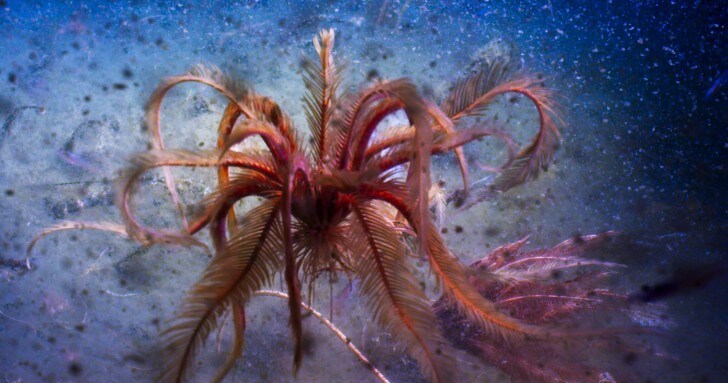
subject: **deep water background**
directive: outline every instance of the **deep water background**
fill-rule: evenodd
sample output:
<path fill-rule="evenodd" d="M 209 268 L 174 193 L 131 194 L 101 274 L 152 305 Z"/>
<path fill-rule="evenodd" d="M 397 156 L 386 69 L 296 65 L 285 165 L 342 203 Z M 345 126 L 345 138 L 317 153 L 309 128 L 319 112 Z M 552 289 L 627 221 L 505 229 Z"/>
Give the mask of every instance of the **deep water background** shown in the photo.
<path fill-rule="evenodd" d="M 49 2 L 0 0 L 0 341 L 0 376 L 7 382 L 151 380 L 153 367 L 137 357 L 155 346 L 156 332 L 204 265 L 204 256 L 182 249 L 140 249 L 108 234 L 61 234 L 43 242 L 33 260 L 39 267 L 29 273 L 19 263 L 33 234 L 61 219 L 117 220 L 110 180 L 131 153 L 144 150 L 147 140 L 141 126 L 144 102 L 161 78 L 181 72 L 199 62 L 212 63 L 249 81 L 260 92 L 277 99 L 302 129 L 300 57 L 312 51 L 310 40 L 322 28 L 335 28 L 338 52 L 349 61 L 350 86 L 370 77 L 410 77 L 437 99 L 458 76 L 465 74 L 473 52 L 495 38 L 512 44 L 518 62 L 528 71 L 545 74 L 546 85 L 557 90 L 567 124 L 552 172 L 508 194 L 497 207 L 508 207 L 500 217 L 462 217 L 469 239 L 447 238 L 468 259 L 483 253 L 483 241 L 493 247 L 531 232 L 534 245 L 552 245 L 572 235 L 619 229 L 623 234 L 609 249 L 609 259 L 629 265 L 621 287 L 638 291 L 644 286 L 687 280 L 707 270 L 728 269 L 728 161 L 728 83 L 706 99 L 711 83 L 728 70 L 727 7 L 719 2 L 641 1 L 371 1 L 231 2 L 147 1 Z M 657 382 L 722 382 L 728 374 L 728 273 L 685 285 L 662 301 L 678 326 L 666 336 L 666 350 L 677 359 L 660 365 L 650 376 Z M 285 322 L 284 310 L 278 306 L 253 318 L 246 348 L 261 344 L 259 352 L 247 351 L 236 376 L 254 381 L 290 381 L 287 328 L 257 329 L 254 323 Z M 213 145 L 214 105 L 197 102 L 197 96 L 213 97 L 200 88 L 186 87 L 171 95 L 170 110 L 181 105 L 185 113 L 169 117 L 166 129 L 170 146 Z M 370 378 L 348 355 L 341 372 L 331 372 L 340 364 L 322 357 L 342 351 L 313 355 L 300 380 Z M 413 361 L 395 359 L 402 351 L 371 358 L 397 381 L 421 380 Z M 58 155 L 70 143 L 89 160 L 89 166 L 71 164 Z M 163 189 L 149 195 L 149 206 L 162 204 Z M 190 199 L 205 190 L 204 183 L 191 182 Z M 654 369 L 650 361 L 628 360 L 636 368 Z M 44 106 L 44 114 L 29 109 L 17 115 L 18 106 Z M 99 262 L 98 278 L 81 274 Z M 272 362 L 270 353 L 281 348 L 286 350 Z"/>

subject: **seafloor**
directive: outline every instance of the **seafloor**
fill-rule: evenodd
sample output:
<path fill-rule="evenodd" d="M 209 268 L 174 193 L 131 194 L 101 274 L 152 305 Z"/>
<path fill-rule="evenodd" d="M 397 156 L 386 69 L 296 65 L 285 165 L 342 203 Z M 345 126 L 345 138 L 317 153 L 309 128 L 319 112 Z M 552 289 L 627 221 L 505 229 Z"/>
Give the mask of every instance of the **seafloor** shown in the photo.
<path fill-rule="evenodd" d="M 426 95 L 439 101 L 455 79 L 498 53 L 526 71 L 543 74 L 546 86 L 557 90 L 566 125 L 555 163 L 539 179 L 445 220 L 447 244 L 466 262 L 474 261 L 496 246 L 529 235 L 530 247 L 550 246 L 574 235 L 616 230 L 622 233 L 599 257 L 630 266 L 619 274 L 616 288 L 628 291 L 667 282 L 678 286 L 661 301 L 676 326 L 660 340 L 670 359 L 624 357 L 625 368 L 640 370 L 654 382 L 721 382 L 728 376 L 728 301 L 725 297 L 728 281 L 724 275 L 690 284 L 685 279 L 706 267 L 726 269 L 728 86 L 705 96 L 713 81 L 727 69 L 726 7 L 705 2 L 603 2 L 598 5 L 560 0 L 467 2 L 370 1 L 357 5 L 333 1 L 274 2 L 172 1 L 49 2 L 0 0 L 0 317 L 0 379 L 4 382 L 114 382 L 151 381 L 157 372 L 158 334 L 208 260 L 199 250 L 158 246 L 144 248 L 112 234 L 93 232 L 64 232 L 40 241 L 31 259 L 32 270 L 24 268 L 25 248 L 36 233 L 60 220 L 120 221 L 114 202 L 113 180 L 132 153 L 146 150 L 149 141 L 142 124 L 145 101 L 162 77 L 178 74 L 198 63 L 211 63 L 246 80 L 259 92 L 277 100 L 303 131 L 301 57 L 312 52 L 311 38 L 322 28 L 335 28 L 337 58 L 347 61 L 348 87 L 379 78 L 410 77 Z M 293 382 L 286 306 L 273 298 L 259 297 L 251 301 L 244 356 L 226 381 Z M 225 105 L 219 96 L 199 85 L 182 85 L 165 100 L 162 123 L 167 147 L 214 148 L 217 122 Z M 338 296 L 333 320 L 394 383 L 423 381 L 417 366 L 387 334 L 377 330 L 354 297 Z M 370 372 L 316 321 L 306 320 L 308 351 L 297 382 L 373 382 Z M 491 118 L 507 127 L 522 144 L 535 132 L 537 117 L 530 104 L 518 97 L 505 99 L 491 109 Z M 138 199 L 141 213 L 156 224 L 178 225 L 160 174 L 151 172 Z M 213 172 L 176 172 L 185 202 L 192 202 L 211 190 Z M 475 181 L 487 176 L 476 167 L 503 158 L 500 143 L 484 141 L 466 148 Z M 200 380 L 212 371 L 231 342 L 228 328 L 219 341 L 213 336 L 199 362 Z M 459 358 L 471 381 L 510 381 L 500 371 L 463 354 Z M 457 173 L 453 158 L 436 159 L 437 178 L 455 186 Z M 315 306 L 328 307 L 328 287 L 323 284 Z"/>

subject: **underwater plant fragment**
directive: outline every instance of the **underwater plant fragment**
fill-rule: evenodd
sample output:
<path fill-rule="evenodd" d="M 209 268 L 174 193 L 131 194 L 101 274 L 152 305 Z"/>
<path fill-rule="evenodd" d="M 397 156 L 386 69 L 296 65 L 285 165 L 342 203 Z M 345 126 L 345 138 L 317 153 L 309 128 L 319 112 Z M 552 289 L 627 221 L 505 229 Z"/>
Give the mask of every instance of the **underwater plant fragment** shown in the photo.
<path fill-rule="evenodd" d="M 504 343 L 463 316 L 446 296 L 433 305 L 444 333 L 457 347 L 462 348 L 489 364 L 499 367 L 516 382 L 622 382 L 641 381 L 622 359 L 611 360 L 604 355 L 627 355 L 627 359 L 639 356 L 658 358 L 671 358 L 665 352 L 655 347 L 645 336 L 654 335 L 675 325 L 664 315 L 665 307 L 653 304 L 631 305 L 629 294 L 609 289 L 609 279 L 622 265 L 583 257 L 617 235 L 614 231 L 596 235 L 576 236 L 549 249 L 523 250 L 527 238 L 498 247 L 469 267 L 475 272 L 468 279 L 483 297 L 522 322 L 549 330 L 551 336 L 530 338 L 523 344 Z M 483 272 L 500 276 L 500 280 L 479 278 Z M 609 325 L 598 324 L 608 320 Z"/>
<path fill-rule="evenodd" d="M 450 251 L 432 221 L 430 206 L 431 156 L 454 152 L 460 168 L 464 195 L 468 196 L 468 170 L 462 146 L 490 135 L 508 143 L 511 154 L 487 192 L 501 193 L 534 178 L 550 164 L 559 141 L 560 118 L 556 115 L 551 93 L 534 77 L 521 73 L 513 74 L 499 61 L 459 82 L 440 105 L 421 97 L 414 84 L 406 79 L 379 81 L 354 92 L 342 92 L 343 71 L 333 55 L 334 30 L 325 30 L 312 40 L 317 54 L 307 59 L 304 69 L 304 108 L 311 140 L 308 146 L 295 130 L 291 120 L 272 99 L 259 94 L 215 68 L 199 66 L 184 74 L 166 79 L 156 88 L 147 104 L 146 125 L 151 134 L 152 150 L 136 155 L 118 182 L 117 202 L 125 225 L 63 222 L 40 233 L 30 244 L 51 233 L 72 228 L 108 230 L 144 244 L 176 244 L 186 246 L 206 246 L 194 235 L 208 228 L 214 252 L 199 281 L 191 288 L 176 317 L 162 333 L 164 363 L 159 382 L 189 382 L 195 359 L 209 336 L 231 312 L 234 332 L 233 347 L 212 381 L 221 382 L 243 353 L 247 301 L 279 277 L 285 285 L 292 339 L 294 373 L 302 366 L 303 350 L 302 303 L 302 287 L 308 283 L 310 300 L 316 279 L 323 274 L 343 273 L 357 279 L 363 297 L 374 318 L 417 360 L 425 377 L 434 382 L 452 381 L 455 364 L 447 350 L 452 346 L 441 330 L 444 312 L 469 322 L 493 343 L 516 350 L 529 340 L 556 336 L 528 316 L 510 314 L 502 306 L 507 303 L 483 292 L 471 277 L 476 274 Z M 198 151 L 165 148 L 159 121 L 162 101 L 169 90 L 183 82 L 197 82 L 212 87 L 229 100 L 218 127 L 217 149 Z M 469 117 L 482 116 L 498 96 L 518 92 L 533 103 L 539 115 L 538 131 L 531 141 L 517 152 L 508 134 L 487 124 L 460 124 Z M 183 230 L 147 227 L 139 219 L 132 203 L 143 174 L 161 167 L 168 189 L 182 219 Z M 216 167 L 219 185 L 188 213 L 176 190 L 170 167 Z M 410 259 L 417 253 L 427 261 L 445 295 L 434 309 L 411 270 Z M 499 285 L 520 284 L 535 277 L 530 270 L 504 265 L 496 269 L 490 264 L 476 273 L 480 280 Z M 386 117 L 403 110 L 409 124 L 374 132 Z M 241 217 L 236 214 L 236 202 L 248 197 L 258 197 L 262 202 Z M 561 263 L 538 264 L 541 270 L 572 267 L 575 260 L 568 259 Z M 255 149 L 238 145 L 256 137 L 261 139 L 264 147 Z M 533 300 L 537 308 L 546 301 Z"/>

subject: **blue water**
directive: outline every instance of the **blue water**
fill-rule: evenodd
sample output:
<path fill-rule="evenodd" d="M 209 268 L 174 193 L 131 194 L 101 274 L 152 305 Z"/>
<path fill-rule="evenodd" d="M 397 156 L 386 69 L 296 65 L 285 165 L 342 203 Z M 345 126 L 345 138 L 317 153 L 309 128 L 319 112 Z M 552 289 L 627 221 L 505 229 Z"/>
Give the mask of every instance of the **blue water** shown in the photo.
<path fill-rule="evenodd" d="M 529 72 L 543 74 L 546 86 L 556 90 L 565 126 L 552 171 L 488 206 L 499 217 L 460 217 L 471 231 L 497 234 L 446 238 L 455 251 L 470 262 L 485 250 L 530 234 L 534 246 L 551 246 L 573 235 L 618 230 L 623 234 L 605 257 L 628 266 L 616 283 L 626 291 L 640 292 L 641 287 L 672 283 L 678 287 L 658 299 L 675 325 L 657 341 L 670 358 L 624 358 L 624 363 L 655 382 L 722 382 L 728 374 L 728 298 L 728 271 L 695 281 L 706 269 L 725 270 L 728 259 L 728 128 L 728 85 L 705 94 L 728 68 L 728 8 L 719 2 L 641 1 L 370 1 L 354 4 L 344 1 L 89 1 L 61 2 L 0 0 L 0 325 L 0 377 L 8 382 L 116 382 L 153 381 L 157 334 L 205 265 L 205 256 L 189 249 L 142 248 L 109 233 L 64 233 L 43 241 L 32 260 L 38 268 L 24 269 L 25 248 L 37 232 L 61 220 L 117 221 L 112 180 L 125 165 L 129 155 L 146 149 L 148 135 L 142 128 L 144 104 L 162 77 L 178 74 L 199 63 L 213 64 L 248 81 L 258 92 L 275 98 L 303 130 L 301 57 L 312 52 L 311 38 L 323 28 L 335 29 L 337 57 L 347 61 L 348 87 L 370 78 L 410 78 L 436 100 L 471 66 L 473 53 L 495 39 L 510 47 L 514 64 Z M 227 381 L 292 381 L 286 310 L 275 302 L 253 309 L 244 357 Z M 216 124 L 199 125 L 208 113 L 219 113 L 224 105 L 197 101 L 214 94 L 200 87 L 186 86 L 172 93 L 168 110 L 184 110 L 164 121 L 170 147 L 213 148 Z M 323 330 L 313 330 L 320 338 L 298 381 L 357 381 L 374 379 Z M 416 365 L 384 335 L 362 335 L 359 318 L 341 326 L 357 333 L 352 339 L 368 342 L 363 348 L 394 382 L 424 381 Z M 192 173 L 189 198 L 210 191 Z M 157 194 L 150 194 L 146 208 L 159 206 L 163 189 L 157 184 Z M 509 380 L 491 367 L 481 378 Z M 526 125 L 515 137 L 524 144 L 530 133 Z M 518 130 L 528 116 L 511 115 Z M 63 156 L 70 144 L 78 157 Z"/>

